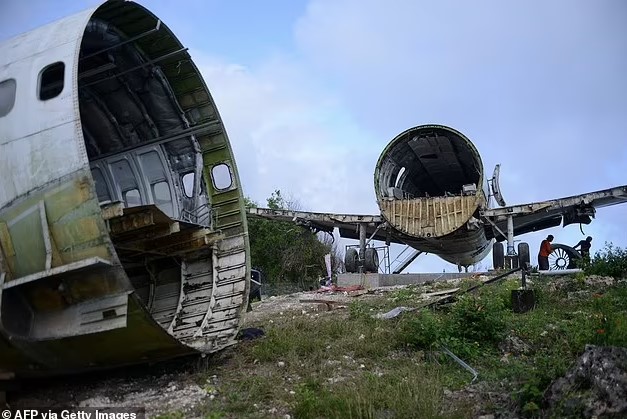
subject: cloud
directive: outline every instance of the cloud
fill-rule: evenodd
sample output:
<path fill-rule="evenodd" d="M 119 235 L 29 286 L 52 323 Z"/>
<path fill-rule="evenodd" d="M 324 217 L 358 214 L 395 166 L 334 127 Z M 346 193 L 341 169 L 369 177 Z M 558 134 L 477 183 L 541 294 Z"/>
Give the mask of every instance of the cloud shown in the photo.
<path fill-rule="evenodd" d="M 501 185 L 508 204 L 538 201 L 625 184 L 627 115 L 627 28 L 623 23 L 627 14 L 627 3 L 620 0 L 593 3 L 582 0 L 534 1 L 516 3 L 482 0 L 475 2 L 439 1 L 311 0 L 297 22 L 272 18 L 277 26 L 293 26 L 293 42 L 276 41 L 283 28 L 261 41 L 264 31 L 247 30 L 246 25 L 221 23 L 219 34 L 200 30 L 189 8 L 171 8 L 159 3 L 144 2 L 178 33 L 191 51 L 208 84 L 224 120 L 232 144 L 245 194 L 262 204 L 276 188 L 297 198 L 305 210 L 352 213 L 378 213 L 373 188 L 373 171 L 380 152 L 391 139 L 406 128 L 423 123 L 447 124 L 467 135 L 479 148 L 488 176 L 496 163 L 501 163 Z M 4 18 L 0 38 L 56 17 L 95 4 L 93 0 L 84 0 L 82 6 L 66 1 L 50 6 L 45 1 L 29 8 L 16 1 L 0 5 Z M 597 247 L 605 240 L 627 247 L 626 205 L 599 209 L 597 219 L 583 231 L 594 236 Z M 581 236 L 578 226 L 551 229 L 518 237 L 530 242 L 532 258 L 542 238 L 551 232 L 559 242 L 575 244 Z M 420 256 L 411 269 L 422 271 L 456 270 L 434 256 Z M 220 38 L 220 56 L 207 50 L 218 34 Z M 247 45 L 265 45 L 257 51 L 246 50 Z M 207 6 L 196 1 L 192 6 L 202 11 Z M 392 246 L 391 260 L 402 248 Z M 480 265 L 491 267 L 489 256 Z"/>
<path fill-rule="evenodd" d="M 429 2 L 398 1 L 394 2 L 312 0 L 305 15 L 295 24 L 295 38 L 305 59 L 336 87 L 357 123 L 376 137 L 389 139 L 410 126 L 426 123 L 441 123 L 463 131 L 477 146 L 489 175 L 494 164 L 502 163 L 501 186 L 508 204 L 547 200 L 627 184 L 623 169 L 627 164 L 627 150 L 623 133 L 627 132 L 627 85 L 623 76 L 627 71 L 627 28 L 621 23 L 627 15 L 625 2 L 613 1 L 593 4 L 583 1 L 505 3 L 496 1 L 462 2 L 445 1 Z M 583 229 L 626 246 L 627 237 L 624 233 L 627 210 L 624 206 L 599 209 L 597 220 Z M 534 255 L 542 238 L 550 232 L 565 243 L 576 243 L 581 235 L 577 225 L 524 235 L 519 238 L 529 241 Z"/>
<path fill-rule="evenodd" d="M 197 59 L 224 117 L 235 152 L 246 193 L 262 204 L 274 189 L 291 192 L 307 210 L 355 213 L 378 213 L 373 190 L 372 175 L 378 155 L 392 137 L 411 126 L 423 123 L 441 123 L 460 129 L 479 147 L 489 177 L 495 163 L 502 163 L 501 184 L 508 204 L 531 202 L 571 195 L 626 183 L 623 172 L 615 168 L 627 165 L 627 153 L 619 133 L 626 132 L 627 86 L 621 79 L 627 68 L 627 34 L 619 23 L 621 11 L 627 10 L 621 3 L 607 3 L 602 6 L 568 2 L 504 5 L 498 2 L 417 4 L 409 1 L 393 2 L 312 0 L 293 30 L 297 49 L 247 67 L 199 54 Z M 624 230 L 625 207 L 602 208 L 592 226 L 583 226 L 585 233 L 627 245 L 627 238 L 617 232 Z M 578 226 L 551 229 L 517 238 L 530 242 L 533 259 L 541 238 L 552 232 L 560 242 L 575 244 L 582 235 Z M 422 271 L 455 270 L 452 266 L 433 256 L 421 256 L 410 268 Z M 393 245 L 391 259 L 402 249 Z M 491 267 L 490 255 L 480 265 Z"/>
<path fill-rule="evenodd" d="M 367 177 L 372 169 L 362 162 L 374 159 L 354 146 L 367 135 L 354 125 L 336 98 L 329 92 L 322 89 L 296 65 L 280 57 L 273 58 L 260 67 L 250 68 L 205 55 L 196 51 L 193 55 L 213 95 L 226 126 L 236 158 L 245 193 L 262 206 L 275 188 L 294 195 L 305 209 L 313 211 L 344 212 L 373 211 L 376 206 L 371 186 L 364 183 L 356 184 L 353 179 Z M 371 195 L 371 201 L 363 199 L 363 195 Z"/>

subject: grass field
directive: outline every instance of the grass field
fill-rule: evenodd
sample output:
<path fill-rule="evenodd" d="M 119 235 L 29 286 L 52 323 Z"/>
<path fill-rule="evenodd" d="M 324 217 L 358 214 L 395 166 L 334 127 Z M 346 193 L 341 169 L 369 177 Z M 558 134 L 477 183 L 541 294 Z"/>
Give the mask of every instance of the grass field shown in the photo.
<path fill-rule="evenodd" d="M 432 309 L 423 308 L 425 287 L 409 287 L 367 298 L 354 298 L 345 309 L 314 312 L 311 305 L 246 326 L 263 328 L 265 335 L 258 339 L 245 341 L 211 361 L 211 367 L 198 373 L 198 381 L 211 396 L 211 400 L 196 409 L 197 416 L 212 418 L 260 418 L 264 417 L 293 418 L 469 418 L 493 414 L 503 417 L 537 417 L 543 410 L 543 395 L 548 386 L 575 364 L 587 344 L 627 347 L 627 282 L 581 275 L 577 277 L 534 277 L 532 286 L 537 295 L 537 305 L 534 310 L 521 314 L 513 313 L 510 292 L 521 284 L 515 279 L 485 286 L 462 296 L 454 303 Z M 418 308 L 387 320 L 373 317 L 398 306 Z M 477 378 L 442 351 L 447 348 L 478 372 Z M 174 411 L 160 417 L 165 418 L 186 417 L 180 412 Z M 475 283 L 468 281 L 461 284 L 462 290 Z"/>

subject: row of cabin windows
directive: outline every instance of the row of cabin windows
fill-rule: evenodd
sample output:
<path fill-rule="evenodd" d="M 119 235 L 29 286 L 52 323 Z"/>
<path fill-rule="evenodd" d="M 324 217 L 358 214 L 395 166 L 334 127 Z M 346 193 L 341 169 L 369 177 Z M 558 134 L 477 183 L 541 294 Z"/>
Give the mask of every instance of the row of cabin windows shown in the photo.
<path fill-rule="evenodd" d="M 38 83 L 38 98 L 43 101 L 49 100 L 57 96 L 63 91 L 64 85 L 64 80 L 65 64 L 62 62 L 56 62 L 43 68 L 40 73 Z M 7 116 L 15 104 L 16 92 L 16 80 L 12 78 L 0 82 L 0 117 Z"/>

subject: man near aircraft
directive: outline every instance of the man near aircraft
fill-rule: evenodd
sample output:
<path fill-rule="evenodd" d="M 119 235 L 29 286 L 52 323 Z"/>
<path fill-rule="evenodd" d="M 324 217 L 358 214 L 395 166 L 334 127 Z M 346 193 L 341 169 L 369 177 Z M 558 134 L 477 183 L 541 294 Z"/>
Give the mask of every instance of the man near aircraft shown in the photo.
<path fill-rule="evenodd" d="M 590 252 L 592 237 L 588 236 L 586 240 L 582 240 L 572 248 L 577 249 L 577 247 L 580 247 L 580 253 L 583 258 L 586 262 L 590 260 Z"/>
<path fill-rule="evenodd" d="M 538 270 L 549 270 L 549 266 L 548 257 L 553 250 L 551 244 L 554 238 L 553 235 L 548 235 L 546 239 L 541 242 L 540 250 L 538 254 Z"/>

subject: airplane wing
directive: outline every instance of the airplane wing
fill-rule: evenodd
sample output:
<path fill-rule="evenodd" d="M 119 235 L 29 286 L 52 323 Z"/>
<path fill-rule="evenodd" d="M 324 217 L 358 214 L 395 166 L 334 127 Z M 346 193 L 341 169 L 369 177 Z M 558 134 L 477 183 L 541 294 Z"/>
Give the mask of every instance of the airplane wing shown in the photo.
<path fill-rule="evenodd" d="M 301 211 L 279 210 L 264 208 L 248 208 L 248 214 L 253 217 L 278 221 L 286 221 L 290 222 L 320 231 L 332 232 L 334 228 L 338 228 L 341 237 L 359 240 L 359 224 L 365 224 L 366 228 L 367 236 L 377 240 L 404 244 L 387 233 L 388 229 L 386 229 L 387 224 L 382 216 L 378 215 L 341 214 L 329 213 L 321 213 Z"/>
<path fill-rule="evenodd" d="M 514 236 L 557 226 L 561 224 L 565 227 L 570 224 L 589 224 L 595 216 L 597 208 L 620 204 L 627 203 L 627 185 L 548 201 L 486 209 L 482 213 L 483 218 L 486 222 L 485 227 L 488 239 L 494 238 L 498 241 L 506 240 L 507 220 L 509 216 L 513 217 Z"/>

